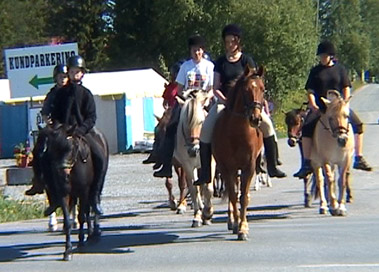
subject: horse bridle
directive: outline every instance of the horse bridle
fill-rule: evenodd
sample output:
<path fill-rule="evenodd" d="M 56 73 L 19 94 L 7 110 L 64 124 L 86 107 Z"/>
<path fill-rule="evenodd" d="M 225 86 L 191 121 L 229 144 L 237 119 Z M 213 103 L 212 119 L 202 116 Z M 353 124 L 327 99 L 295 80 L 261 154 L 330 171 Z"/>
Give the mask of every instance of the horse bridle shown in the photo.
<path fill-rule="evenodd" d="M 257 109 L 261 112 L 263 107 L 262 104 L 263 104 L 262 101 L 255 101 L 249 102 L 249 100 L 246 92 L 244 92 L 242 97 L 244 108 L 244 112 L 243 116 L 248 119 L 250 124 L 253 124 L 252 115 L 255 109 Z M 261 77 L 257 75 L 254 75 L 250 77 L 253 79 L 256 79 Z M 261 120 L 262 120 L 261 116 L 259 120 L 258 121 L 258 125 Z"/>
<path fill-rule="evenodd" d="M 339 134 L 340 135 L 347 134 L 349 133 L 349 121 L 347 127 L 341 126 L 333 126 L 333 118 L 329 117 L 328 120 L 329 128 L 322 120 L 322 119 L 319 120 L 322 125 L 323 125 L 324 129 L 330 132 L 333 138 L 337 138 Z"/>

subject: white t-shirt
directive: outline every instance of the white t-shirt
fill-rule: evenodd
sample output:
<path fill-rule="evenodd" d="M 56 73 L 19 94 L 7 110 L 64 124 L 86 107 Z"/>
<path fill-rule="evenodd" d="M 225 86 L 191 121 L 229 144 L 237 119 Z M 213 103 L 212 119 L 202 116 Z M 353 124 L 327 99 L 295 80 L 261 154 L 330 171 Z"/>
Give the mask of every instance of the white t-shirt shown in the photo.
<path fill-rule="evenodd" d="M 213 84 L 214 64 L 206 59 L 202 59 L 199 63 L 195 63 L 192 58 L 183 63 L 181 66 L 176 79 L 176 82 L 184 86 L 184 90 L 191 89 L 202 90 L 206 90 L 208 91 Z"/>

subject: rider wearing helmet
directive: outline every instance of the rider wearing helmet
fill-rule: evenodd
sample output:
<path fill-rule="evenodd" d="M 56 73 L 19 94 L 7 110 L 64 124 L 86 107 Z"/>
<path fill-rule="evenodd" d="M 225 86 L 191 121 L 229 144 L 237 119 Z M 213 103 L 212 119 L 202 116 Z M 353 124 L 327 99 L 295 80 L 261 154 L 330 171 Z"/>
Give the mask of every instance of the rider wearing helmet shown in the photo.
<path fill-rule="evenodd" d="M 57 91 L 68 83 L 68 73 L 67 66 L 63 64 L 59 64 L 54 67 L 53 73 L 53 77 L 55 85 L 47 94 L 42 107 L 41 113 L 43 120 L 46 124 L 51 124 L 51 113 L 54 106 L 53 102 L 57 93 Z M 33 150 L 33 168 L 34 176 L 32 179 L 32 187 L 24 193 L 28 195 L 42 194 L 44 192 L 45 184 L 42 179 L 41 174 L 41 170 L 40 159 L 43 154 L 44 143 L 46 139 L 42 131 L 38 136 L 35 146 Z"/>
<path fill-rule="evenodd" d="M 193 35 L 188 40 L 188 45 L 191 57 L 191 58 L 183 63 L 180 67 L 176 80 L 178 85 L 177 93 L 180 97 L 184 90 L 192 89 L 197 90 L 211 91 L 213 84 L 213 70 L 214 66 L 213 63 L 208 60 L 204 59 L 205 42 L 204 38 L 199 35 Z M 171 118 L 167 128 L 163 145 L 163 152 L 160 154 L 163 166 L 159 171 L 154 172 L 153 176 L 162 178 L 167 177 L 172 177 L 172 160 L 175 144 L 175 139 L 180 113 L 180 108 L 178 104 L 176 104 L 173 109 Z"/>
<path fill-rule="evenodd" d="M 320 63 L 311 69 L 305 87 L 308 94 L 308 106 L 311 112 L 306 116 L 302 132 L 302 140 L 304 157 L 301 168 L 294 176 L 300 178 L 304 178 L 313 171 L 310 160 L 313 134 L 315 127 L 320 117 L 320 113 L 326 110 L 326 105 L 322 102 L 321 97 L 327 98 L 327 92 L 331 90 L 336 90 L 344 99 L 348 99 L 350 96 L 351 83 L 346 70 L 341 64 L 335 61 L 336 50 L 333 43 L 329 41 L 322 41 L 318 46 L 316 54 L 320 59 Z M 360 170 L 371 171 L 372 169 L 363 157 L 362 153 L 363 137 L 363 124 L 356 114 L 350 109 L 350 119 L 354 131 L 355 141 L 355 159 L 353 167 Z"/>
<path fill-rule="evenodd" d="M 72 136 L 85 137 L 90 147 L 95 172 L 94 175 L 94 182 L 91 188 L 90 197 L 90 204 L 93 210 L 97 215 L 102 213 L 100 205 L 100 197 L 104 181 L 108 162 L 108 158 L 104 155 L 104 151 L 99 144 L 100 137 L 94 127 L 96 120 L 96 105 L 92 93 L 80 83 L 86 71 L 85 60 L 80 56 L 76 55 L 69 58 L 67 62 L 69 79 L 69 83 L 58 91 L 55 100 L 60 103 L 55 103 L 51 116 L 53 123 L 57 122 L 63 124 L 76 127 Z M 58 206 L 58 202 L 53 202 L 44 214 L 49 214 L 55 211 Z"/>
<path fill-rule="evenodd" d="M 242 34 L 241 28 L 235 24 L 228 24 L 222 30 L 221 35 L 225 48 L 225 54 L 219 57 L 216 61 L 214 71 L 214 94 L 218 99 L 218 103 L 212 106 L 205 120 L 201 130 L 200 139 L 200 150 L 201 170 L 199 179 L 194 182 L 194 185 L 200 185 L 211 182 L 211 142 L 214 126 L 218 118 L 220 112 L 225 108 L 225 104 L 228 97 L 233 90 L 234 83 L 244 71 L 247 64 L 252 68 L 256 68 L 256 64 L 252 58 L 246 54 L 242 52 L 241 40 Z M 277 168 L 278 152 L 275 131 L 270 118 L 262 112 L 262 120 L 260 128 L 263 133 L 265 150 L 267 159 L 268 171 L 270 177 L 284 178 L 286 174 Z"/>

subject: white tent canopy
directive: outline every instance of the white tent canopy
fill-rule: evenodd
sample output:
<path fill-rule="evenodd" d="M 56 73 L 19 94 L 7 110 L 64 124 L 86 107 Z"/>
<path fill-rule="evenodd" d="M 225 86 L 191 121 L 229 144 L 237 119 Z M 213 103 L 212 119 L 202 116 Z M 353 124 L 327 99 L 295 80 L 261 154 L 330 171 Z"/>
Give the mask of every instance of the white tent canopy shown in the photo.
<path fill-rule="evenodd" d="M 167 83 L 166 79 L 152 69 L 145 69 L 124 71 L 112 72 L 90 73 L 85 75 L 83 79 L 83 85 L 91 91 L 95 95 L 108 95 L 125 93 L 128 100 L 129 99 L 147 97 L 161 97 L 163 93 L 165 83 Z"/>

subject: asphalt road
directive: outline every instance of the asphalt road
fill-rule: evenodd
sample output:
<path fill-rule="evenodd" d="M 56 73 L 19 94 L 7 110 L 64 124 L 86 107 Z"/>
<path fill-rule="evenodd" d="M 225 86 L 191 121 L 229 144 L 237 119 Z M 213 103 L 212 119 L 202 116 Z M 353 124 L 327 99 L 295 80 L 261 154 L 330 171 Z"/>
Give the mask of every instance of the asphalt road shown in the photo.
<path fill-rule="evenodd" d="M 248 213 L 250 232 L 250 239 L 245 242 L 237 241 L 236 236 L 226 230 L 226 203 L 219 199 L 214 200 L 216 211 L 212 225 L 199 228 L 191 228 L 192 213 L 189 209 L 185 215 L 177 215 L 166 207 L 167 195 L 163 180 L 152 177 L 151 166 L 140 164 L 147 154 L 119 155 L 112 156 L 103 195 L 103 206 L 106 213 L 102 219 L 103 234 L 101 240 L 95 244 L 89 244 L 80 252 L 75 252 L 72 262 L 61 262 L 64 246 L 64 237 L 61 232 L 47 233 L 47 219 L 0 224 L 0 271 L 169 271 L 379 271 L 379 216 L 378 209 L 379 181 L 378 148 L 376 144 L 379 133 L 378 119 L 379 115 L 379 85 L 368 85 L 354 94 L 351 105 L 360 115 L 366 126 L 364 149 L 365 156 L 374 168 L 374 172 L 367 172 L 352 170 L 352 178 L 355 195 L 353 204 L 348 204 L 348 215 L 344 217 L 333 217 L 329 215 L 319 215 L 317 201 L 309 208 L 303 208 L 303 183 L 291 176 L 299 167 L 299 150 L 288 148 L 285 138 L 279 141 L 281 158 L 284 163 L 281 169 L 288 173 L 288 177 L 281 180 L 273 179 L 273 188 L 265 188 L 256 192 L 251 192 L 251 200 Z M 16 190 L 20 196 L 25 187 L 21 186 Z M 77 241 L 76 232 L 72 240 Z M 177 196 L 178 189 L 176 185 L 175 190 Z"/>

